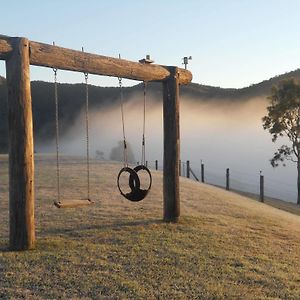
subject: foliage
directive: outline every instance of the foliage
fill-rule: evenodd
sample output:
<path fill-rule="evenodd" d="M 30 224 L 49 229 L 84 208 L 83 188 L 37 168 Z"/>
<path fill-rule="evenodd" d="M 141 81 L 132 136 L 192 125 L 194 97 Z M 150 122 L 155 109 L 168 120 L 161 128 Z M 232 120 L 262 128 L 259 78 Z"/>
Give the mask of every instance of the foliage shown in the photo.
<path fill-rule="evenodd" d="M 186 86 L 181 86 L 181 96 L 184 97 L 200 99 L 198 101 L 234 101 L 238 102 L 257 97 L 261 97 L 266 95 L 270 89 L 270 86 L 277 83 L 284 78 L 292 76 L 296 78 L 300 78 L 300 69 L 278 76 L 254 85 L 240 89 L 225 89 L 217 87 L 206 86 L 193 83 Z M 55 138 L 54 90 L 53 83 L 49 82 L 35 81 L 31 82 L 34 129 L 35 142 L 46 142 Z M 60 132 L 62 136 L 69 130 L 84 107 L 84 86 L 81 84 L 59 84 L 58 89 L 59 102 Z M 119 101 L 119 89 L 116 87 L 101 87 L 89 85 L 90 103 L 90 110 L 99 109 L 105 107 L 118 105 Z M 7 152 L 8 129 L 7 128 L 7 101 L 6 80 L 0 76 L 0 153 Z M 157 83 L 152 83 L 148 85 L 148 94 L 152 99 L 161 100 L 161 84 Z M 128 101 L 132 95 L 141 92 L 142 86 L 139 84 L 132 87 L 124 87 L 124 100 Z"/>
<path fill-rule="evenodd" d="M 113 148 L 112 149 L 110 155 L 110 159 L 114 161 L 123 161 L 124 159 L 124 145 L 123 141 L 119 141 L 117 146 Z M 131 145 L 130 146 L 129 142 L 126 142 L 127 154 L 127 162 L 130 163 L 134 163 L 136 162 L 134 156 Z"/>
<path fill-rule="evenodd" d="M 105 155 L 103 151 L 97 150 L 96 151 L 96 159 L 103 160 L 105 160 L 105 156 L 103 155 Z"/>
<path fill-rule="evenodd" d="M 272 141 L 276 142 L 279 137 L 286 137 L 291 141 L 291 146 L 283 145 L 275 152 L 273 157 L 270 161 L 273 167 L 277 167 L 279 163 L 288 160 L 298 163 L 300 151 L 300 85 L 296 83 L 292 78 L 281 82 L 277 87 L 273 87 L 269 98 L 271 102 L 271 105 L 267 107 L 268 113 L 263 119 L 263 128 L 269 131 L 272 136 Z"/>

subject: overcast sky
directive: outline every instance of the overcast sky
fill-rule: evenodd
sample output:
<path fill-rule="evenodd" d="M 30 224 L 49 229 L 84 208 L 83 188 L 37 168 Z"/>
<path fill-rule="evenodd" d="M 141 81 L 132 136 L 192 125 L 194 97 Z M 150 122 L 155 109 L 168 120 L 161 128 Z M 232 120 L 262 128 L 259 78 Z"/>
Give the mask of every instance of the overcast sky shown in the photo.
<path fill-rule="evenodd" d="M 203 1 L 199 0 L 156 0 L 148 1 L 138 0 L 116 1 L 92 0 L 63 0 L 41 1 L 33 0 L 21 1 L 11 0 L 1 2 L 0 34 L 12 36 L 25 36 L 32 40 L 48 43 L 55 41 L 56 45 L 80 50 L 82 46 L 88 52 L 117 57 L 119 53 L 126 59 L 137 61 L 148 53 L 159 64 L 181 66 L 183 56 L 193 56 L 188 67 L 193 73 L 193 82 L 222 87 L 243 87 L 298 68 L 300 64 L 300 40 L 299 35 L 300 1 L 294 0 L 222 0 Z M 51 69 L 32 67 L 31 76 L 33 80 L 53 81 L 53 73 Z M 84 78 L 82 74 L 62 71 L 59 75 L 59 80 L 65 82 L 82 82 Z M 117 85 L 117 79 L 105 77 L 91 76 L 90 82 L 99 85 Z M 0 75 L 5 74 L 4 62 L 0 62 Z M 127 84 L 136 84 L 128 81 Z"/>

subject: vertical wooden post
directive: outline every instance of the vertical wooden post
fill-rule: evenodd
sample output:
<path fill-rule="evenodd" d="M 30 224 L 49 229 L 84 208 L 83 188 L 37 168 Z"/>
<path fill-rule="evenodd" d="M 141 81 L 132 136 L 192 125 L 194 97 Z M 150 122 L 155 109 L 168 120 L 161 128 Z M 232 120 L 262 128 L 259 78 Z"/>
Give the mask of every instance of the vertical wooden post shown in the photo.
<path fill-rule="evenodd" d="M 155 169 L 158 170 L 158 160 L 156 160 L 155 163 Z"/>
<path fill-rule="evenodd" d="M 226 171 L 226 190 L 229 190 L 230 189 L 229 178 L 229 168 L 227 168 Z"/>
<path fill-rule="evenodd" d="M 9 207 L 10 211 L 9 215 L 10 225 L 10 248 L 13 250 L 25 250 L 34 248 L 35 244 L 34 194 L 34 161 L 33 138 L 32 109 L 31 97 L 30 74 L 29 43 L 27 39 L 23 38 L 13 38 L 13 52 L 10 58 L 6 62 L 6 71 L 8 91 L 8 101 L 9 141 Z"/>
<path fill-rule="evenodd" d="M 164 129 L 164 153 L 163 176 L 163 185 L 164 207 L 163 217 L 165 222 L 177 222 L 179 218 L 180 214 L 179 178 L 179 168 L 180 146 L 179 116 L 179 80 L 177 67 L 168 67 L 170 74 L 169 78 L 163 82 L 163 107 Z"/>
<path fill-rule="evenodd" d="M 190 178 L 190 162 L 188 159 L 186 162 L 186 177 L 189 178 Z"/>
<path fill-rule="evenodd" d="M 181 160 L 179 160 L 179 176 L 181 176 Z"/>
<path fill-rule="evenodd" d="M 201 161 L 201 182 L 204 183 L 205 182 L 204 175 L 204 165 Z"/>
<path fill-rule="evenodd" d="M 261 172 L 260 170 L 260 202 L 264 202 L 264 177 Z"/>

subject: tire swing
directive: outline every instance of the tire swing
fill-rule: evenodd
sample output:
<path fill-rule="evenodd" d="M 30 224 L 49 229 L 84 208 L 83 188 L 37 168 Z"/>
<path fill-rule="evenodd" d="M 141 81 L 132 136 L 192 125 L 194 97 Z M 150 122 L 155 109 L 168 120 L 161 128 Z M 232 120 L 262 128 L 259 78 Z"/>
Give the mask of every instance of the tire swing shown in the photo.
<path fill-rule="evenodd" d="M 122 117 L 123 139 L 123 146 L 124 166 L 119 172 L 117 179 L 117 185 L 120 192 L 123 197 L 130 201 L 134 202 L 138 202 L 144 199 L 150 191 L 152 183 L 152 176 L 150 170 L 146 167 L 145 148 L 145 124 L 146 102 L 146 82 L 143 83 L 144 89 L 144 95 L 143 118 L 143 123 L 142 146 L 142 157 L 141 164 L 131 169 L 128 165 L 127 146 L 126 141 L 124 120 L 123 97 L 122 82 L 122 78 L 119 78 L 120 101 L 121 113 Z M 129 179 L 128 184 L 130 188 L 130 192 L 123 191 L 120 185 L 120 181 L 121 175 L 125 174 L 129 175 Z M 149 178 L 149 184 L 147 188 L 141 188 L 141 180 L 138 174 L 141 171 L 145 171 Z"/>

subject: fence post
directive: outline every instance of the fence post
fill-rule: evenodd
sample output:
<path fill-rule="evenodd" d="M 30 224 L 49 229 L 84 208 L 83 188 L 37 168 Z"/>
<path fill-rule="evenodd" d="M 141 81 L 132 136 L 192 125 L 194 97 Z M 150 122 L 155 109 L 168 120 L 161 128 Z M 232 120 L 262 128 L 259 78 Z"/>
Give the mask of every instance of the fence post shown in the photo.
<path fill-rule="evenodd" d="M 158 170 L 158 160 L 156 160 L 155 163 L 155 169 Z"/>
<path fill-rule="evenodd" d="M 264 176 L 262 175 L 262 171 L 260 171 L 260 202 L 264 202 Z"/>
<path fill-rule="evenodd" d="M 226 190 L 229 190 L 230 189 L 229 178 L 229 168 L 227 168 L 226 171 Z"/>
<path fill-rule="evenodd" d="M 148 161 L 146 159 L 145 166 L 148 167 Z"/>
<path fill-rule="evenodd" d="M 190 178 L 190 162 L 188 159 L 186 162 L 186 177 L 189 178 Z"/>
<path fill-rule="evenodd" d="M 181 176 L 181 164 L 182 164 L 180 159 L 179 162 L 179 176 Z"/>
<path fill-rule="evenodd" d="M 201 182 L 204 183 L 205 182 L 204 177 L 204 165 L 201 160 Z"/>

